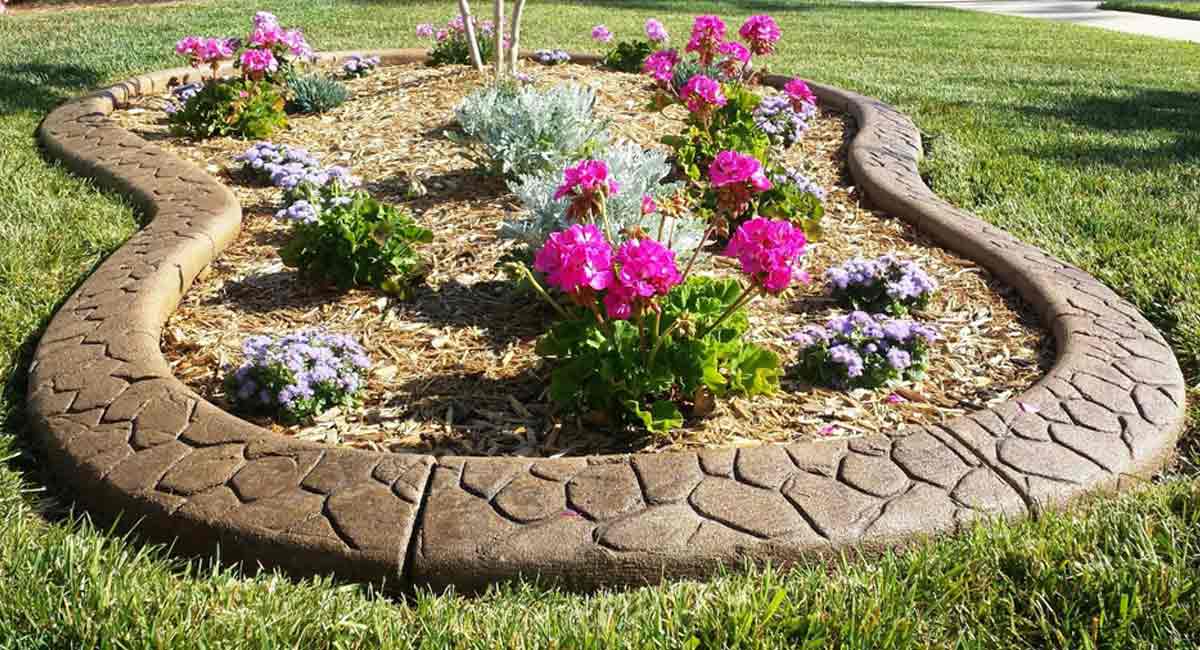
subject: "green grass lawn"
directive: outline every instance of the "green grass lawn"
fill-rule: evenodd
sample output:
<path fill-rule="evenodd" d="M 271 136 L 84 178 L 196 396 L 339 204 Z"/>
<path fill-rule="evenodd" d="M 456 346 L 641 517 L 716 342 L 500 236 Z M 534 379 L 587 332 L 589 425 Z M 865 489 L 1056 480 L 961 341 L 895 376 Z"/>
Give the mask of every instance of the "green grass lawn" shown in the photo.
<path fill-rule="evenodd" d="M 137 216 L 120 200 L 42 160 L 31 137 L 40 117 L 59 101 L 108 81 L 177 63 L 170 46 L 185 34 L 241 34 L 254 10 L 269 9 L 305 28 L 318 48 L 413 46 L 415 24 L 446 17 L 452 2 L 232 1 L 0 17 L 0 362 L 7 383 L 0 407 L 0 493 L 0 648 L 369 648 L 373 647 L 748 648 L 1191 648 L 1200 643 L 1200 498 L 1195 451 L 1184 451 L 1182 467 L 1143 491 L 1018 524 L 981 526 L 962 535 L 918 545 L 901 556 L 776 572 L 737 572 L 713 581 L 576 597 L 524 584 L 504 587 L 478 598 L 424 594 L 399 603 L 356 588 L 263 575 L 252 577 L 169 559 L 163 549 L 132 544 L 60 515 L 26 444 L 23 394 L 29 354 L 41 327 L 74 286 L 138 226 Z M 603 21 L 621 37 L 636 35 L 645 18 L 658 13 L 679 42 L 690 19 L 680 12 L 714 11 L 736 19 L 767 9 L 779 19 L 786 37 L 772 67 L 883 98 L 910 113 L 927 135 L 929 181 L 941 195 L 1100 277 L 1142 309 L 1169 337 L 1194 386 L 1200 368 L 1200 47 L 1060 24 L 934 9 L 789 1 L 595 0 L 575 3 L 534 0 L 527 8 L 525 45 L 587 48 L 589 27 Z"/>
<path fill-rule="evenodd" d="M 1101 9 L 1132 12 L 1196 20 L 1200 20 L 1200 0 L 1107 0 L 1100 5 Z"/>

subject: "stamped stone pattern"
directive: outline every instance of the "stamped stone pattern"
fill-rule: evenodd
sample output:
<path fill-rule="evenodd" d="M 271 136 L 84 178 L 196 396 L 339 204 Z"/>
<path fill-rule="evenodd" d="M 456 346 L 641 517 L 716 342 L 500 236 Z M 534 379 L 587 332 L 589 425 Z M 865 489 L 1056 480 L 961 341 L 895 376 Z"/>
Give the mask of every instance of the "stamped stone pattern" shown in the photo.
<path fill-rule="evenodd" d="M 174 378 L 158 348 L 161 328 L 194 278 L 237 235 L 242 213 L 231 192 L 204 172 L 112 124 L 107 115 L 131 96 L 162 92 L 172 80 L 186 81 L 197 71 L 179 68 L 145 75 L 70 102 L 49 114 L 37 132 L 49 156 L 133 200 L 151 221 L 85 281 L 47 326 L 32 363 L 28 399 L 36 430 L 57 478 L 95 517 L 132 523 L 144 538 L 174 542 L 180 551 L 279 567 L 298 574 L 328 573 L 400 591 L 414 585 L 475 589 L 521 575 L 553 579 L 572 588 L 651 582 L 670 576 L 702 576 L 745 561 L 791 562 L 852 547 L 874 551 L 918 537 L 956 529 L 982 516 L 1016 517 L 1065 504 L 1088 491 L 1121 488 L 1125 477 L 1147 477 L 1168 460 L 1183 422 L 1185 383 L 1166 342 L 1138 312 L 1098 281 L 937 198 L 921 181 L 917 168 L 921 147 L 919 132 L 907 117 L 875 100 L 830 87 L 813 87 L 824 104 L 853 115 L 860 129 L 848 151 L 852 174 L 872 202 L 983 265 L 1018 289 L 1054 331 L 1059 359 L 1046 377 L 1016 400 L 935 427 L 912 427 L 869 438 L 647 455 L 560 459 L 462 458 L 374 453 L 298 442 L 262 430 L 207 403 Z M 375 51 L 388 63 L 420 61 L 422 50 Z"/>

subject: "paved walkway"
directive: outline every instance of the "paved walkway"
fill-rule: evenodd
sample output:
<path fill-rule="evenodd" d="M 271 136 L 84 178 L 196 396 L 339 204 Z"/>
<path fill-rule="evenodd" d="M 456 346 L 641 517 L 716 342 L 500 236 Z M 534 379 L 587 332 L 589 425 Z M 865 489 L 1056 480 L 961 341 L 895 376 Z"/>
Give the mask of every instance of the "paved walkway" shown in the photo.
<path fill-rule="evenodd" d="M 893 2 L 924 6 L 945 7 L 1067 22 L 1124 32 L 1200 43 L 1200 21 L 1170 18 L 1129 12 L 1098 10 L 1099 2 L 1092 0 L 1081 1 L 1075 0 L 881 0 L 885 2 Z"/>

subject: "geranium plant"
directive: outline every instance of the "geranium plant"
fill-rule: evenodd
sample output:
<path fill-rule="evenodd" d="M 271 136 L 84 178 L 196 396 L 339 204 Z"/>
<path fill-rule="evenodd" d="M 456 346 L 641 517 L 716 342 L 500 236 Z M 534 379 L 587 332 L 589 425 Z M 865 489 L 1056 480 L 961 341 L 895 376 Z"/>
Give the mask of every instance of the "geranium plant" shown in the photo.
<path fill-rule="evenodd" d="M 654 41 L 637 39 L 619 41 L 602 56 L 601 65 L 609 69 L 624 72 L 635 73 L 640 71 L 646 58 L 654 51 Z M 596 25 L 592 31 L 592 37 L 597 43 L 606 44 L 612 40 L 614 35 L 603 25 Z M 647 32 L 648 38 L 652 31 L 655 36 L 660 36 L 664 42 L 667 34 L 660 23 L 647 21 Z"/>
<path fill-rule="evenodd" d="M 235 406 L 248 411 L 269 413 L 287 422 L 303 421 L 338 406 L 351 407 L 357 404 L 370 366 L 369 357 L 353 337 L 314 329 L 308 329 L 277 337 L 253 336 L 245 340 L 242 347 L 245 362 L 226 377 L 226 392 Z"/>
<path fill-rule="evenodd" d="M 565 171 L 559 194 L 571 199 L 574 225 L 552 235 L 536 254 L 533 266 L 566 300 L 556 299 L 525 269 L 525 275 L 562 318 L 538 344 L 539 353 L 553 362 L 550 396 L 563 408 L 615 426 L 636 426 L 660 433 L 682 425 L 685 409 L 701 415 L 711 409 L 713 395 L 770 393 L 778 387 L 779 363 L 775 353 L 743 340 L 748 327 L 743 308 L 759 294 L 781 292 L 796 281 L 807 281 L 800 264 L 806 242 L 803 233 L 785 221 L 749 220 L 730 241 L 724 253 L 737 260 L 745 276 L 745 282 L 691 276 L 698 249 L 681 268 L 673 251 L 641 228 L 625 233 L 622 242 L 611 241 L 599 224 L 607 223 L 606 206 L 612 195 L 620 192 L 602 161 L 586 160 Z"/>
<path fill-rule="evenodd" d="M 811 383 L 838 388 L 876 388 L 903 380 L 920 380 L 927 369 L 930 347 L 938 338 L 934 329 L 916 322 L 857 311 L 850 314 L 833 318 L 824 326 L 807 326 L 792 337 L 799 347 L 798 374 Z"/>
<path fill-rule="evenodd" d="M 461 14 L 450 19 L 444 26 L 438 27 L 428 23 L 419 24 L 416 29 L 416 36 L 433 41 L 429 54 L 429 65 L 464 65 L 472 63 L 473 57 L 470 38 L 468 34 L 468 24 L 476 38 L 476 44 L 481 61 L 485 63 L 494 59 L 497 54 L 496 41 L 498 32 L 492 20 L 476 21 L 474 17 L 464 19 Z"/>

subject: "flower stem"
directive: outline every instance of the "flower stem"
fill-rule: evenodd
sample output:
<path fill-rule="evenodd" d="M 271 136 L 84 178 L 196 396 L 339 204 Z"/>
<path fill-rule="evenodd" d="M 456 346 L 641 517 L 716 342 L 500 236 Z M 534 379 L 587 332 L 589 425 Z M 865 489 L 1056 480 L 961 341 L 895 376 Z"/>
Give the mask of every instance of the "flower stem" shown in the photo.
<path fill-rule="evenodd" d="M 543 299 L 550 304 L 561 317 L 565 319 L 570 316 L 563 307 L 557 303 L 540 284 L 526 265 L 521 263 L 511 263 L 509 267 L 515 269 L 526 278 Z"/>
<path fill-rule="evenodd" d="M 701 241 L 694 250 L 681 276 L 680 284 L 685 283 L 701 251 L 707 242 L 710 236 L 715 231 L 715 226 L 710 225 L 705 231 Z"/>
<path fill-rule="evenodd" d="M 729 317 L 739 309 L 747 304 L 758 295 L 757 286 L 752 284 L 750 288 L 743 288 L 742 294 L 722 313 L 720 317 L 696 337 L 702 339 L 715 329 Z"/>

